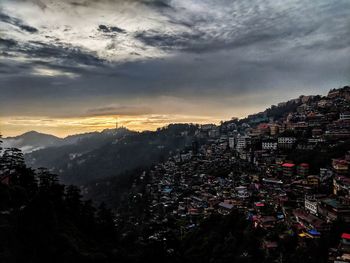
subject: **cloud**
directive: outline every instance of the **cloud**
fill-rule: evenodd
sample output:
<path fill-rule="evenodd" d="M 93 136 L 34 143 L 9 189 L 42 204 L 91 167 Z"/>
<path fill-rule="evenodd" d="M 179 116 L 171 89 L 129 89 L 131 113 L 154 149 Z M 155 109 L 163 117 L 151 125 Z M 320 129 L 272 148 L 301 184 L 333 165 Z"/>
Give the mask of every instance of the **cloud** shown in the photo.
<path fill-rule="evenodd" d="M 0 113 L 4 116 L 35 116 L 43 114 L 52 118 L 115 115 L 139 117 L 142 113 L 168 117 L 176 122 L 174 115 L 191 116 L 203 115 L 208 119 L 229 118 L 233 116 L 243 116 L 284 100 L 303 94 L 325 93 L 329 89 L 350 83 L 350 21 L 347 14 L 350 4 L 348 0 L 329 1 L 273 0 L 232 1 L 190 0 L 149 1 L 137 0 L 73 0 L 53 1 L 49 0 L 31 1 L 3 0 L 2 5 L 2 32 L 0 40 L 0 93 Z M 23 24 L 35 28 L 36 32 L 24 29 Z"/>
<path fill-rule="evenodd" d="M 39 30 L 34 27 L 30 26 L 26 24 L 20 19 L 13 17 L 10 16 L 0 12 L 0 22 L 7 23 L 14 26 L 19 28 L 20 29 L 29 33 L 37 33 L 38 31 Z"/>
<path fill-rule="evenodd" d="M 104 107 L 89 109 L 86 112 L 86 116 L 99 116 L 118 115 L 116 116 L 124 115 L 129 116 L 142 115 L 149 114 L 152 112 L 150 108 L 146 107 L 130 106 L 107 106 L 109 107 Z"/>
<path fill-rule="evenodd" d="M 135 38 L 141 41 L 145 44 L 167 50 L 188 50 L 194 45 L 193 41 L 199 41 L 203 34 L 197 33 L 189 33 L 185 32 L 177 34 L 167 34 L 162 33 L 152 30 L 144 31 L 135 33 Z"/>
<path fill-rule="evenodd" d="M 81 48 L 72 46 L 68 44 L 60 43 L 53 44 L 36 41 L 30 41 L 26 43 L 21 43 L 13 39 L 0 39 L 0 47 L 2 46 L 6 52 L 7 55 L 10 56 L 16 55 L 18 57 L 24 56 L 33 59 L 43 59 L 48 61 L 50 60 L 54 62 L 51 64 L 62 64 L 87 65 L 91 65 L 102 64 L 103 60 L 90 51 L 84 50 Z"/>
<path fill-rule="evenodd" d="M 103 32 L 106 33 L 126 33 L 126 31 L 125 30 L 120 28 L 116 26 L 109 26 L 103 25 L 99 25 L 98 30 Z"/>
<path fill-rule="evenodd" d="M 8 39 L 0 38 L 0 47 L 3 49 L 7 49 L 7 50 L 17 45 L 17 42 L 16 41 L 12 39 Z"/>

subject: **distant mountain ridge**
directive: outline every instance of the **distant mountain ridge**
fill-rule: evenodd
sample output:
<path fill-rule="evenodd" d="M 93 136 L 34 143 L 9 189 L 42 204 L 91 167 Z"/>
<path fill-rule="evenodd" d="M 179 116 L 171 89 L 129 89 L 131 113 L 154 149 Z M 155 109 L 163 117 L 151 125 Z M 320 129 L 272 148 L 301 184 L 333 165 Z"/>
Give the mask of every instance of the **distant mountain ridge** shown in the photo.
<path fill-rule="evenodd" d="M 30 131 L 17 136 L 3 138 L 3 148 L 17 148 L 21 149 L 24 154 L 33 152 L 37 150 L 41 150 L 50 147 L 62 147 L 60 146 L 75 144 L 82 140 L 96 136 L 99 136 L 99 134 L 104 134 L 108 133 L 113 134 L 115 131 L 115 129 L 107 129 L 100 132 L 91 132 L 72 135 L 62 138 L 49 134 L 42 133 L 35 131 Z"/>
<path fill-rule="evenodd" d="M 3 147 L 6 148 L 10 148 L 12 147 L 21 149 L 24 153 L 28 153 L 31 152 L 48 147 L 52 147 L 58 145 L 62 142 L 63 139 L 56 137 L 57 136 L 41 133 L 34 131 L 30 131 L 18 136 L 12 137 L 8 137 L 3 139 Z"/>
<path fill-rule="evenodd" d="M 83 184 L 93 180 L 111 176 L 115 176 L 121 173 L 141 167 L 148 167 L 163 160 L 169 156 L 173 152 L 180 151 L 187 146 L 191 146 L 192 140 L 196 129 L 196 125 L 184 124 L 176 124 L 154 131 L 136 132 L 121 128 L 117 130 L 106 130 L 99 133 L 94 133 L 74 141 L 75 143 L 61 145 L 54 147 L 50 147 L 29 153 L 25 155 L 26 163 L 33 168 L 46 167 L 55 173 L 59 174 L 61 179 L 66 183 Z M 183 136 L 184 131 L 187 135 Z"/>

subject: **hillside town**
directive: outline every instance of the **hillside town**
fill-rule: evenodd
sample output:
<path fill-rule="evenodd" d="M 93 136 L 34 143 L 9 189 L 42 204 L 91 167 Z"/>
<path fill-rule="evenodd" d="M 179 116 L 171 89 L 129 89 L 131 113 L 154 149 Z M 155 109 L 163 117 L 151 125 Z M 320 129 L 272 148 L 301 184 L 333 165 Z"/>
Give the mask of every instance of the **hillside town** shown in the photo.
<path fill-rule="evenodd" d="M 341 88 L 332 90 L 325 96 L 303 96 L 271 107 L 263 112 L 240 119 L 235 118 L 217 125 L 172 124 L 156 131 L 139 133 L 116 129 L 89 137 L 90 142 L 101 142 L 108 157 L 125 155 L 132 164 L 147 159 L 150 166 L 146 168 L 141 166 L 124 174 L 92 181 L 88 184 L 66 186 L 60 183 L 55 171 L 44 168 L 35 169 L 26 166 L 25 157 L 18 148 L 5 148 L 0 159 L 1 203 L 0 218 L 4 235 L 1 244 L 5 247 L 0 256 L 9 258 L 19 256 L 24 258 L 26 254 L 12 253 L 11 247 L 23 248 L 36 242 L 26 240 L 27 231 L 22 231 L 24 221 L 28 224 L 28 229 L 42 229 L 32 233 L 29 240 L 36 240 L 38 232 L 46 236 L 47 240 L 53 235 L 45 230 L 50 227 L 58 240 L 64 239 L 62 250 L 68 247 L 71 252 L 63 255 L 58 249 L 56 254 L 65 259 L 58 262 L 78 262 L 83 259 L 99 257 L 101 251 L 105 259 L 122 259 L 121 262 L 138 262 L 142 259 L 152 260 L 156 252 L 159 262 L 203 262 L 240 262 L 282 262 L 293 263 L 305 259 L 309 262 L 345 263 L 350 261 L 350 86 Z M 89 243 L 81 243 L 80 237 L 86 235 L 95 242 L 88 254 L 85 250 Z M 50 249 L 57 246 L 54 242 L 39 245 Z M 101 171 L 103 158 L 99 156 L 97 164 Z M 59 152 L 59 147 L 47 148 L 54 153 Z M 67 154 L 69 161 L 80 157 Z M 92 202 L 100 203 L 96 212 Z M 59 234 L 63 228 L 66 238 Z M 115 157 L 109 163 L 118 163 Z M 25 246 L 12 246 L 24 242 Z M 91 158 L 97 153 L 92 151 Z M 88 200 L 92 196 L 94 201 Z"/>
<path fill-rule="evenodd" d="M 213 214 L 229 215 L 234 210 L 242 213 L 253 229 L 259 230 L 262 234 L 260 239 L 261 249 L 269 262 L 283 262 L 283 256 L 279 247 L 283 240 L 291 236 L 297 239 L 297 246 L 304 247 L 310 242 L 317 242 L 323 237 L 329 237 L 336 227 L 345 226 L 346 231 L 339 233 L 335 245 L 328 248 L 328 262 L 350 262 L 350 175 L 349 171 L 350 155 L 350 86 L 330 91 L 327 96 L 301 96 L 297 99 L 273 106 L 264 112 L 252 115 L 242 120 L 233 119 L 220 125 L 203 125 L 198 128 L 191 147 L 174 155 L 164 162 L 155 166 L 148 174 L 144 173 L 136 179 L 130 194 L 132 200 L 146 202 L 143 217 L 128 217 L 129 222 L 135 225 L 141 224 L 149 226 L 148 240 L 157 240 L 166 244 L 167 234 L 170 230 L 180 238 L 199 226 L 203 220 Z M 144 184 L 144 191 L 140 192 L 138 186 Z M 173 248 L 168 245 L 168 252 L 173 254 Z"/>

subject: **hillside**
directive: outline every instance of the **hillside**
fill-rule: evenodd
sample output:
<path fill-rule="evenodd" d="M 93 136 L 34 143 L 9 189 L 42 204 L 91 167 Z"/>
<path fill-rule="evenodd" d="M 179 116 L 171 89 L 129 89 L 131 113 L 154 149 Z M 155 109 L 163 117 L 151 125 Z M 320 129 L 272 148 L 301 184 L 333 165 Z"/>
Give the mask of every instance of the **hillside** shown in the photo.
<path fill-rule="evenodd" d="M 97 133 L 71 144 L 48 148 L 33 152 L 25 156 L 27 164 L 34 168 L 41 167 L 47 167 L 53 172 L 59 174 L 62 181 L 68 183 L 83 184 L 89 181 L 106 177 L 114 176 L 126 171 L 141 167 L 149 167 L 153 164 L 166 159 L 172 153 L 180 150 L 187 145 L 191 145 L 191 139 L 194 134 L 195 126 L 189 125 L 171 125 L 166 128 L 160 129 L 154 132 L 141 132 L 143 133 L 132 132 L 125 129 L 119 129 L 116 133 L 110 132 L 105 132 Z M 188 134 L 187 136 L 182 136 L 184 132 Z"/>
<path fill-rule="evenodd" d="M 24 153 L 28 153 L 41 149 L 48 147 L 53 147 L 62 143 L 62 139 L 52 135 L 40 133 L 35 131 L 31 131 L 23 134 L 19 136 L 13 137 L 8 137 L 4 139 L 3 140 L 3 147 L 6 148 L 11 148 L 9 147 L 17 148 L 21 149 Z"/>

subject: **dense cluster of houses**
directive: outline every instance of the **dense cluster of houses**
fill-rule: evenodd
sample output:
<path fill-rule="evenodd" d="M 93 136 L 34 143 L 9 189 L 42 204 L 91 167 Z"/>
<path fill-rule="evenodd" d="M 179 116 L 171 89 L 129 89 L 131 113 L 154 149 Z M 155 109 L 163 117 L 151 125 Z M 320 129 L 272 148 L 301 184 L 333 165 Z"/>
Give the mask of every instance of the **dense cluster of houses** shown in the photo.
<path fill-rule="evenodd" d="M 327 96 L 303 96 L 289 103 L 294 103 L 294 110 L 278 118 L 269 118 L 266 112 L 250 116 L 245 123 L 235 121 L 223 123 L 219 126 L 211 125 L 202 125 L 195 134 L 198 140 L 205 139 L 206 143 L 199 144 L 195 141 L 190 149 L 173 156 L 163 163 L 156 166 L 150 173 L 150 178 L 145 192 L 148 202 L 149 219 L 150 223 L 159 225 L 151 236 L 161 238 L 160 233 L 167 229 L 169 220 L 176 220 L 179 236 L 197 227 L 201 220 L 213 213 L 228 214 L 234 209 L 242 211 L 254 228 L 260 228 L 278 235 L 266 235 L 262 242 L 262 247 L 272 258 L 280 243 L 279 240 L 291 235 L 297 236 L 300 243 L 313 239 L 318 239 L 329 232 L 333 224 L 340 222 L 349 223 L 348 233 L 343 233 L 339 238 L 339 246 L 330 250 L 329 262 L 350 262 L 350 175 L 349 171 L 350 151 L 336 158 L 328 160 L 316 170 L 307 162 L 298 163 L 288 157 L 294 151 L 308 151 L 336 147 L 350 139 L 350 87 L 336 90 L 331 90 Z M 282 103 L 279 108 L 287 105 Z"/>

